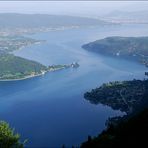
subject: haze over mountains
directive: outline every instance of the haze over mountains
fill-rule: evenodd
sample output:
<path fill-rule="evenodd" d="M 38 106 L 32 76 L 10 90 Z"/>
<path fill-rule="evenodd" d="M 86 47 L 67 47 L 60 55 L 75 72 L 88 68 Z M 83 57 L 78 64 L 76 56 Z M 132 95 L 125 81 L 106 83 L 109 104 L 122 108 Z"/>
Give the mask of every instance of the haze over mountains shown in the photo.
<path fill-rule="evenodd" d="M 53 27 L 66 26 L 64 27 L 71 26 L 89 26 L 104 25 L 109 24 L 106 22 L 110 22 L 118 23 L 116 22 L 123 23 L 148 23 L 148 11 L 122 11 L 116 10 L 104 15 L 97 14 L 99 15 L 97 16 L 84 17 L 60 15 L 40 14 L 31 14 L 11 13 L 0 13 L 0 28 L 30 28 L 49 27 Z"/>
<path fill-rule="evenodd" d="M 12 28 L 21 27 L 50 27 L 67 26 L 85 26 L 98 25 L 102 25 L 106 24 L 105 22 L 97 19 L 82 17 L 67 16 L 61 15 L 57 15 L 39 14 L 26 14 L 8 13 L 1 13 L 0 16 L 0 27 L 6 28 L 8 27 Z"/>
<path fill-rule="evenodd" d="M 140 23 L 148 23 L 148 11 L 145 10 L 141 11 L 122 11 L 117 10 L 113 11 L 107 14 L 100 18 L 104 18 L 102 19 L 110 21 L 114 21 L 117 20 L 115 21 L 126 22 L 132 22 L 137 23 L 135 22 Z"/>

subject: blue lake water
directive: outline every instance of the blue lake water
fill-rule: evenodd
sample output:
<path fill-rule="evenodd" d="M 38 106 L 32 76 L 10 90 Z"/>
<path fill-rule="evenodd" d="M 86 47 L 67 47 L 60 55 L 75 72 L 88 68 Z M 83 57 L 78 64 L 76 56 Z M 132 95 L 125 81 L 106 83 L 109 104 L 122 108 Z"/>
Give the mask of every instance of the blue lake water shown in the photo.
<path fill-rule="evenodd" d="M 28 139 L 27 147 L 60 147 L 63 143 L 67 146 L 78 145 L 83 141 L 86 140 L 88 135 L 94 136 L 101 132 L 105 127 L 105 122 L 108 117 L 122 115 L 121 111 L 114 111 L 109 107 L 101 105 L 95 105 L 91 104 L 83 98 L 83 94 L 93 88 L 100 86 L 102 83 L 115 80 L 130 80 L 134 78 L 143 79 L 146 68 L 139 64 L 131 61 L 127 61 L 120 59 L 115 59 L 86 51 L 80 47 L 88 42 L 109 36 L 147 36 L 148 34 L 147 25 L 124 25 L 120 26 L 106 26 L 91 28 L 83 28 L 60 31 L 55 31 L 44 33 L 39 33 L 28 36 L 32 38 L 46 40 L 44 43 L 31 46 L 15 52 L 16 55 L 37 61 L 45 65 L 58 64 L 69 64 L 76 61 L 80 64 L 80 67 L 76 69 L 66 69 L 48 73 L 43 76 L 36 77 L 20 81 L 4 82 L 0 82 L 0 119 L 9 122 L 11 126 L 16 128 L 16 129 L 21 135 L 22 139 Z"/>

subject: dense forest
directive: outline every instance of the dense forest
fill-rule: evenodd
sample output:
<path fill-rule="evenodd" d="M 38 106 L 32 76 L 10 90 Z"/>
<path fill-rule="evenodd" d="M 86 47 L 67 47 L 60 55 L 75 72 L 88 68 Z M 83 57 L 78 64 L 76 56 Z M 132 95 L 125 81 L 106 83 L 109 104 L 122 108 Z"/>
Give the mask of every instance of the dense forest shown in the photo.
<path fill-rule="evenodd" d="M 134 80 L 130 81 L 118 81 L 106 83 L 95 89 L 92 89 L 91 92 L 86 92 L 84 95 L 85 99 L 89 100 L 91 103 L 95 104 L 99 104 L 99 103 L 110 106 L 111 107 L 116 110 L 120 110 L 126 112 L 126 113 L 130 113 L 135 112 L 136 109 L 137 111 L 137 107 L 147 101 L 148 85 L 148 80 Z"/>
<path fill-rule="evenodd" d="M 148 125 L 148 108 L 127 119 L 122 120 L 118 125 L 109 124 L 111 125 L 99 135 L 95 137 L 91 138 L 89 135 L 87 141 L 81 144 L 81 148 L 116 148 L 135 147 L 147 147 L 148 145 L 147 141 Z"/>

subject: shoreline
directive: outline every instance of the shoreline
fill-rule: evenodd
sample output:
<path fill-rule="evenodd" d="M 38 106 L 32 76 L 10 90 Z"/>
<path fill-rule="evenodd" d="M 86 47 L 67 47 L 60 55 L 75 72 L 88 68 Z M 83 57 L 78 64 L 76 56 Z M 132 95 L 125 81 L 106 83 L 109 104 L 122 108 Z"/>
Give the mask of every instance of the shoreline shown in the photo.
<path fill-rule="evenodd" d="M 29 75 L 22 78 L 14 79 L 0 79 L 0 82 L 8 82 L 11 81 L 9 82 L 14 81 L 19 81 L 28 79 L 36 77 L 42 76 L 49 72 L 52 72 L 64 69 L 66 69 L 66 67 L 62 68 L 60 68 L 48 70 L 43 73 L 38 74 L 34 75 Z"/>

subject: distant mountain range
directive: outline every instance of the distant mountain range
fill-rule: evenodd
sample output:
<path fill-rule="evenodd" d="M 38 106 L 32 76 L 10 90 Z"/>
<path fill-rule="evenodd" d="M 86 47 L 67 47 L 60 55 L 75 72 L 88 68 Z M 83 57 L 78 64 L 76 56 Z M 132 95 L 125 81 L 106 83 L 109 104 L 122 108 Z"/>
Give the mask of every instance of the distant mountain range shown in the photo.
<path fill-rule="evenodd" d="M 98 19 L 89 18 L 83 17 L 67 16 L 57 15 L 39 14 L 26 14 L 8 13 L 0 13 L 0 27 L 3 28 L 9 28 L 7 27 L 14 28 L 23 27 L 27 28 L 42 27 L 51 27 L 68 26 L 80 26 L 103 25 L 107 24 L 106 22 Z"/>
<path fill-rule="evenodd" d="M 114 11 L 108 14 L 103 16 L 104 21 L 105 20 L 115 21 L 126 22 L 130 22 L 128 23 L 132 22 L 139 23 L 137 22 L 141 23 L 139 22 L 144 23 L 148 23 L 148 11 L 144 10 L 146 11 L 131 11 L 133 12 L 127 11 L 121 11 L 115 10 L 117 11 Z"/>
<path fill-rule="evenodd" d="M 114 11 L 106 15 L 106 17 L 115 17 L 122 18 L 120 17 L 124 18 L 128 18 L 143 19 L 148 19 L 148 11 L 131 11 L 133 12 L 125 11 L 116 11 L 118 10 Z"/>

